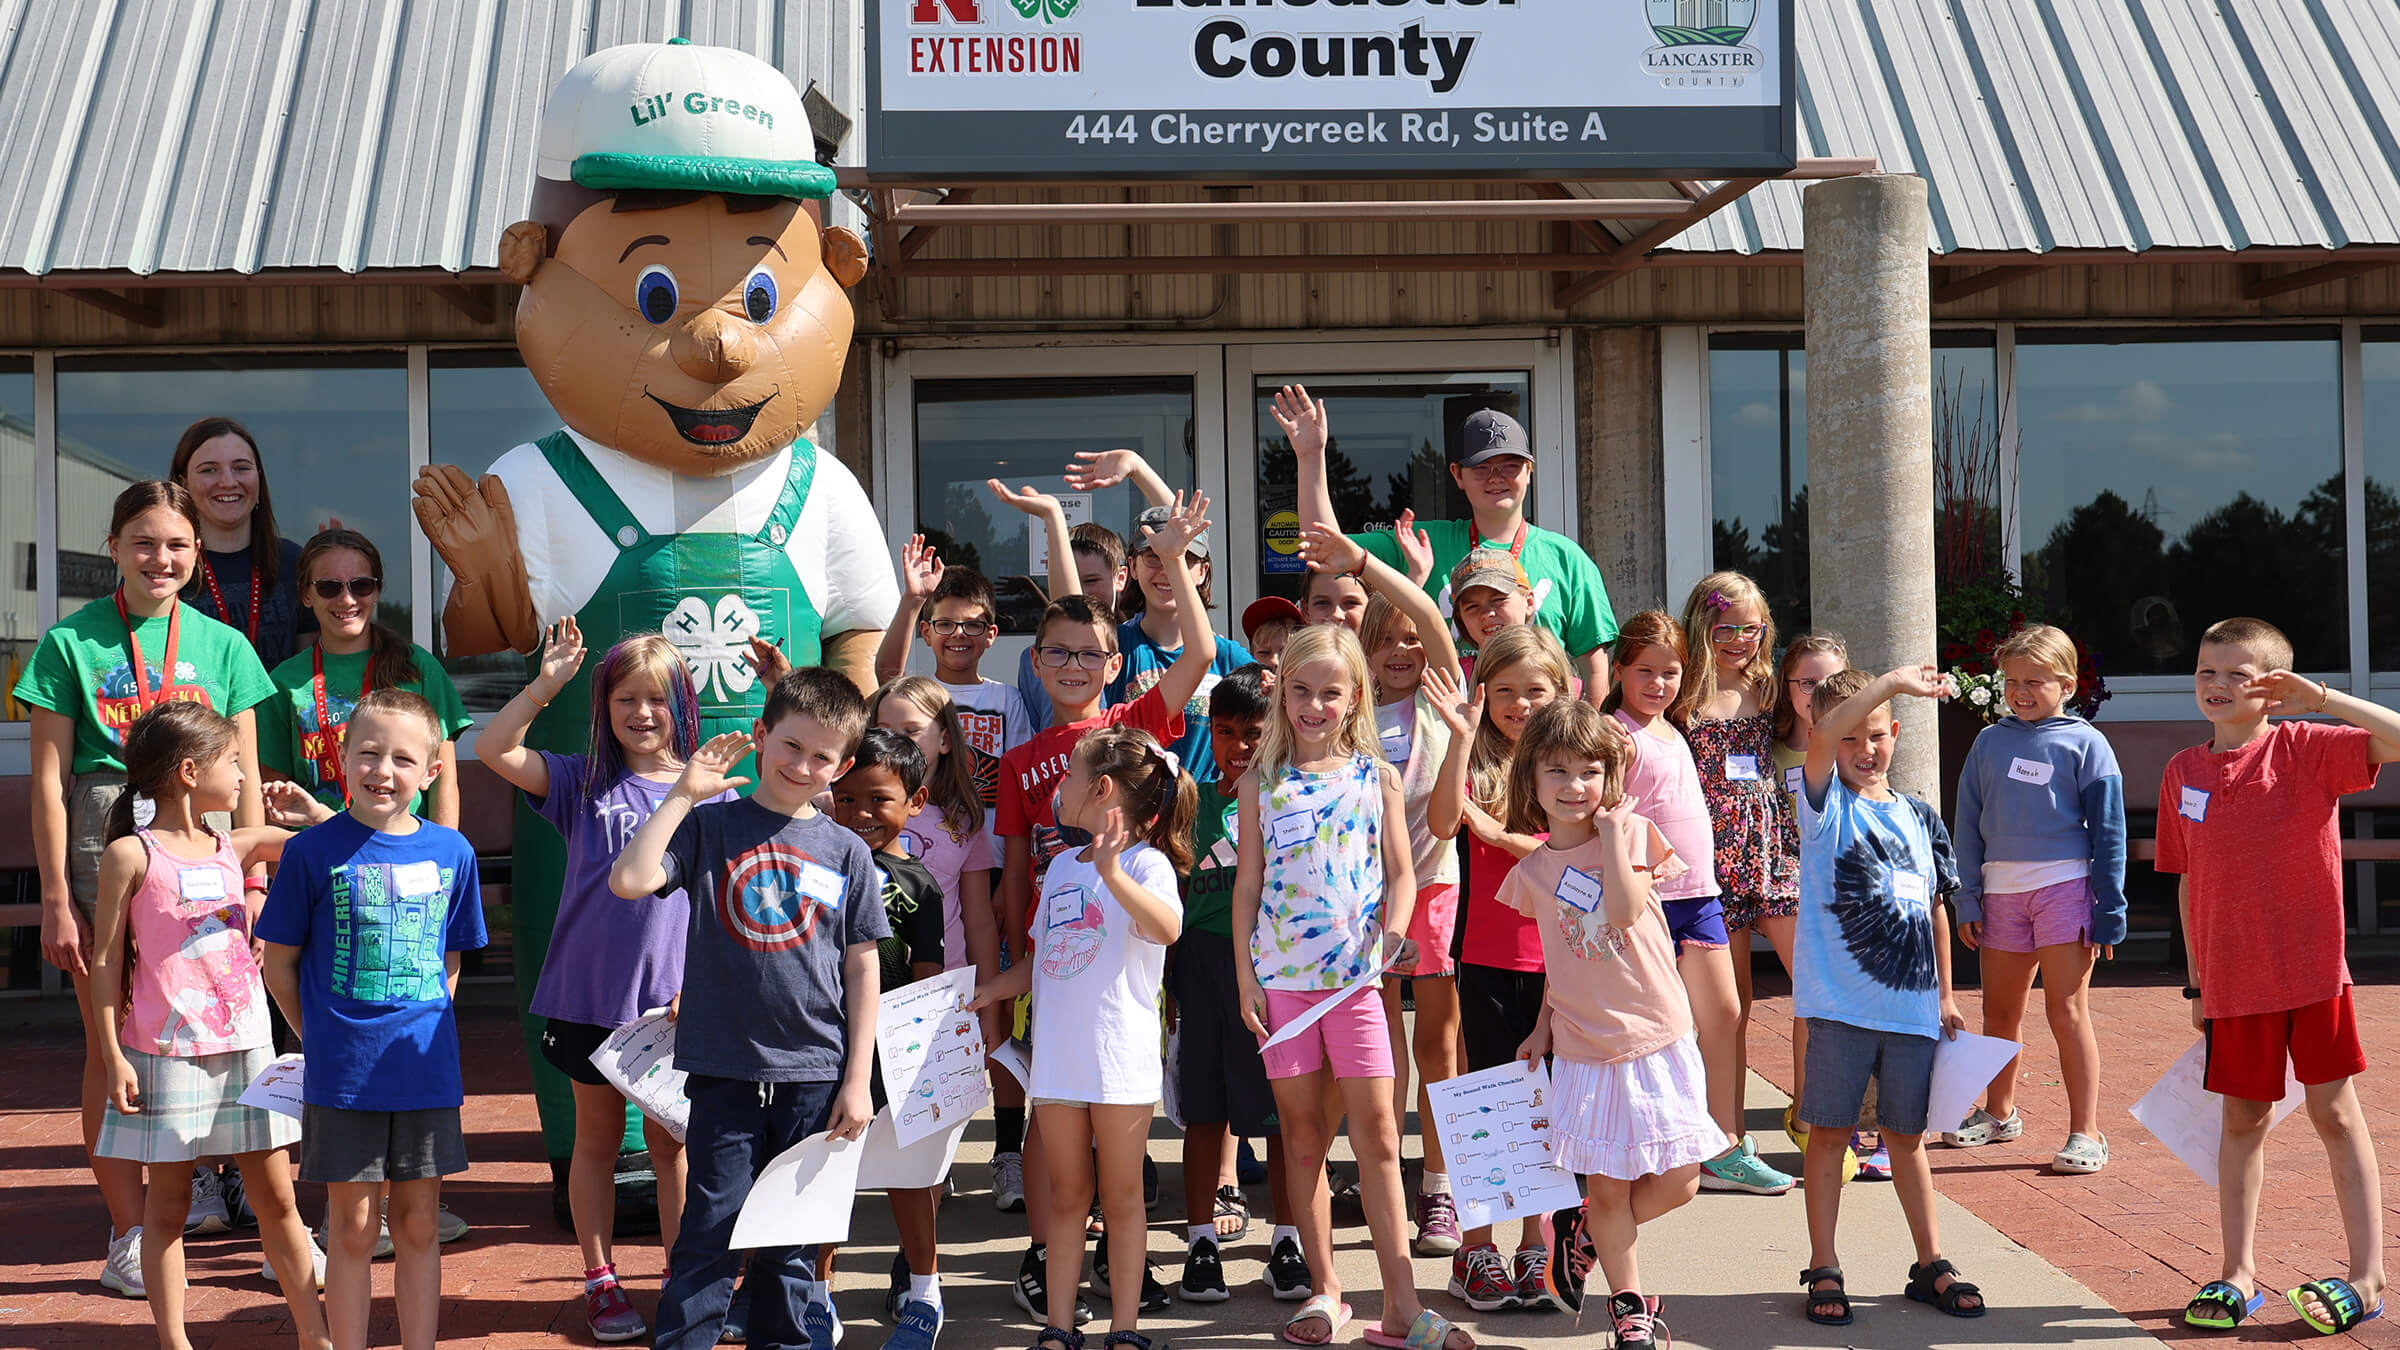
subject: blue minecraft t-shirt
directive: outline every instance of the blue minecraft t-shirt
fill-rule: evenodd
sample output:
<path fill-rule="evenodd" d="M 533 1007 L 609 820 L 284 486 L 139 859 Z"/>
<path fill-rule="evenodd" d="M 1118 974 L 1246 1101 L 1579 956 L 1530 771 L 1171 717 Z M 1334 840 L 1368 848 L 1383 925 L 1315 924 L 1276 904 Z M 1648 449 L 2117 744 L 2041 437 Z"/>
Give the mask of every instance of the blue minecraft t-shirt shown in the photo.
<path fill-rule="evenodd" d="M 254 934 L 264 941 L 298 948 L 306 1101 L 314 1106 L 391 1112 L 463 1105 L 458 1040 L 446 975 L 447 953 L 481 948 L 487 943 L 474 850 L 462 834 L 425 820 L 406 835 L 378 833 L 345 812 L 292 838 L 286 847 Z"/>

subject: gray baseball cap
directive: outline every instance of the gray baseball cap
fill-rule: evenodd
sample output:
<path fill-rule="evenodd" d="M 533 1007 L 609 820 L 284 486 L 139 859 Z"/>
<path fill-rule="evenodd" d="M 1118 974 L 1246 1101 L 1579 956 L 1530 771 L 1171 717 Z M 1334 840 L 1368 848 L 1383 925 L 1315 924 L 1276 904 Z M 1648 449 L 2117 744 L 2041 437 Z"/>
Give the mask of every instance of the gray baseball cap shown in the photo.
<path fill-rule="evenodd" d="M 1136 554 L 1149 550 L 1145 531 L 1164 526 L 1173 515 L 1171 508 L 1162 506 L 1151 506 L 1144 509 L 1136 518 L 1133 540 L 1129 552 Z M 1187 554 L 1207 558 L 1211 556 L 1208 534 L 1204 531 L 1187 544 Z"/>
<path fill-rule="evenodd" d="M 1453 462 L 1462 467 L 1470 467 L 1500 456 L 1515 456 L 1530 460 L 1534 458 L 1525 429 L 1515 418 L 1495 409 L 1480 409 L 1469 414 L 1463 421 L 1452 457 Z"/>

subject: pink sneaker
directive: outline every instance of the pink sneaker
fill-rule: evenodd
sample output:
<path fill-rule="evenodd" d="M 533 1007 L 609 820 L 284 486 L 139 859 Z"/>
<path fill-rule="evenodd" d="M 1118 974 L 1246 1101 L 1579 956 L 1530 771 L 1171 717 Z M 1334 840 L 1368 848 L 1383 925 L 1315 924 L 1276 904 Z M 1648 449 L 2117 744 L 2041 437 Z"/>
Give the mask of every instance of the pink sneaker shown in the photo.
<path fill-rule="evenodd" d="M 649 1330 L 644 1320 L 631 1305 L 618 1282 L 612 1278 L 597 1286 L 586 1290 L 587 1319 L 595 1339 L 604 1344 L 630 1341 L 646 1335 Z"/>

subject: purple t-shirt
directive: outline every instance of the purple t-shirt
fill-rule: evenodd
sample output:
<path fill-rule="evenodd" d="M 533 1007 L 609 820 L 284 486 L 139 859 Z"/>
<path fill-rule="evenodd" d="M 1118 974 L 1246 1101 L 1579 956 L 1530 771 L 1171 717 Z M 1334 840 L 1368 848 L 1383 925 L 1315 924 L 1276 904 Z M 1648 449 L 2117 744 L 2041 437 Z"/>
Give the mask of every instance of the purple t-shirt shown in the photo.
<path fill-rule="evenodd" d="M 627 900 L 616 897 L 609 888 L 609 872 L 618 854 L 660 805 L 673 786 L 627 773 L 586 805 L 581 783 L 589 757 L 540 752 L 549 773 L 551 790 L 545 797 L 528 799 L 535 812 L 561 832 L 567 849 L 564 879 L 550 943 L 529 1011 L 568 1022 L 613 1028 L 633 1020 L 649 1009 L 664 1006 L 682 989 L 690 909 L 684 892 Z M 736 794 L 727 792 L 712 800 L 731 800 Z"/>

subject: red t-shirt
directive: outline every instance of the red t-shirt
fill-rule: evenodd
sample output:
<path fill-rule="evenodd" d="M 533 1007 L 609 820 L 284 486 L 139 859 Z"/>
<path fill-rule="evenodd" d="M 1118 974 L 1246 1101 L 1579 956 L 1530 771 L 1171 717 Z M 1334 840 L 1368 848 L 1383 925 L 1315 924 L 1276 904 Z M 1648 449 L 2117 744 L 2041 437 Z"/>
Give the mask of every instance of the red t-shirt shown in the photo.
<path fill-rule="evenodd" d="M 1470 829 L 1461 828 L 1460 839 L 1464 848 L 1466 902 L 1458 919 L 1465 929 L 1458 958 L 1464 963 L 1517 972 L 1541 972 L 1545 967 L 1539 927 L 1534 919 L 1509 907 L 1497 898 L 1502 885 L 1519 861 L 1506 851 L 1487 845 Z"/>
<path fill-rule="evenodd" d="M 2178 753 L 2165 769 L 2160 790 L 2156 870 L 2185 876 L 2189 892 L 2191 962 L 2202 993 L 2203 1016 L 2221 1018 L 2295 1010 L 2335 997 L 2352 980 L 2345 961 L 2344 889 L 2338 826 L 2338 797 L 2374 786 L 2379 767 L 2369 761 L 2370 733 L 2351 726 L 2283 720 L 2247 747 L 2223 754 L 2201 744 Z"/>
<path fill-rule="evenodd" d="M 1067 848 L 1057 832 L 1051 799 L 1057 782 L 1066 775 L 1073 746 L 1091 732 L 1122 725 L 1147 731 L 1168 745 L 1183 733 L 1182 711 L 1167 708 L 1156 686 L 1130 702 L 1110 707 L 1090 719 L 1043 729 L 1001 757 L 995 833 L 1002 837 L 1031 837 L 1033 852 L 1032 889 L 1037 896 L 1049 861 Z M 1027 905 L 1028 937 L 1035 906 Z"/>

